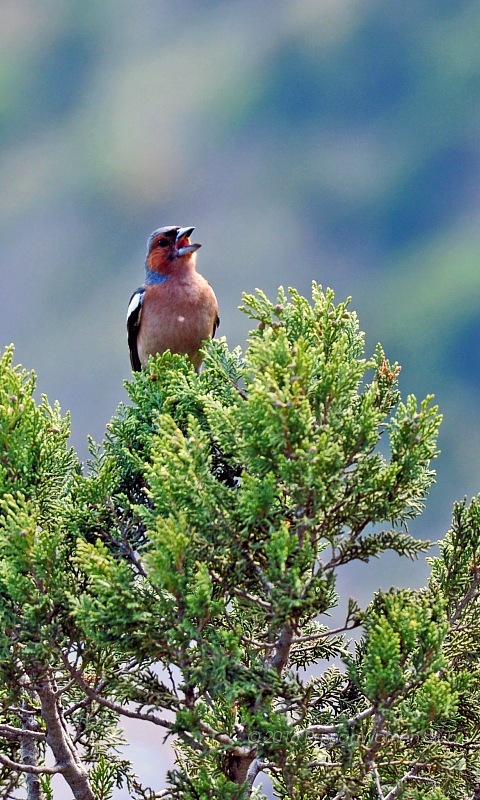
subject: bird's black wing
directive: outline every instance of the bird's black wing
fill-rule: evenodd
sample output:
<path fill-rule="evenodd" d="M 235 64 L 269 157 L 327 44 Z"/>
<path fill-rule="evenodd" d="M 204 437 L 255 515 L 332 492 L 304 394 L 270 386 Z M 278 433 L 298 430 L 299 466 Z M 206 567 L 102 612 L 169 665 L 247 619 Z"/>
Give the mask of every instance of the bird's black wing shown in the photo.
<path fill-rule="evenodd" d="M 131 366 L 133 371 L 140 371 L 141 367 L 137 346 L 137 338 L 140 325 L 143 301 L 145 293 L 145 288 L 139 288 L 133 294 L 130 299 L 127 312 L 127 329 Z"/>
<path fill-rule="evenodd" d="M 216 331 L 218 328 L 220 323 L 220 319 L 218 315 L 217 315 L 213 325 L 212 335 L 212 339 L 215 335 Z"/>

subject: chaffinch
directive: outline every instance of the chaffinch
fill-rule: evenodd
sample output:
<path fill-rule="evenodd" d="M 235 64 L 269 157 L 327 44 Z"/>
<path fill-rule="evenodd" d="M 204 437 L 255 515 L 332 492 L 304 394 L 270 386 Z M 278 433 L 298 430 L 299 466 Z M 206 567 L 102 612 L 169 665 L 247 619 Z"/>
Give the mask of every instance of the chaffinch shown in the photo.
<path fill-rule="evenodd" d="M 194 227 L 166 226 L 156 230 L 149 236 L 145 266 L 146 276 L 144 285 L 135 291 L 130 300 L 127 313 L 127 326 L 131 365 L 134 371 L 139 371 L 142 364 L 147 364 L 149 356 L 169 350 L 173 353 L 186 354 L 198 372 L 203 359 L 200 350 L 203 341 L 214 336 L 219 323 L 218 306 L 215 295 L 209 284 L 196 270 L 196 252 L 202 245 L 189 241 Z"/>

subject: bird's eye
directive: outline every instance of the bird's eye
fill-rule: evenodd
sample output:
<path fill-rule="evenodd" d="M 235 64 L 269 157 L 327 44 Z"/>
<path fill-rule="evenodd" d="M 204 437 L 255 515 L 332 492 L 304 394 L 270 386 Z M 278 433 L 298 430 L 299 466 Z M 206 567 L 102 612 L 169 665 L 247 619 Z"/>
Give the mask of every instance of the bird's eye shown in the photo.
<path fill-rule="evenodd" d="M 162 238 L 158 240 L 158 246 L 160 247 L 164 247 L 168 245 L 169 243 L 167 239 L 163 238 Z"/>

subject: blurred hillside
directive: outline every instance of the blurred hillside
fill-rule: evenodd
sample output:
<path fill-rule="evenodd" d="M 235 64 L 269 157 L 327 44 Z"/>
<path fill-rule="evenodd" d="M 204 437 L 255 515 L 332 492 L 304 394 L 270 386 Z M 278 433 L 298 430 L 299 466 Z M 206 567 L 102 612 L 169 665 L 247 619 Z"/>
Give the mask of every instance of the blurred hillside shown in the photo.
<path fill-rule="evenodd" d="M 129 294 L 142 281 L 145 243 L 152 228 L 165 224 L 197 225 L 196 238 L 204 243 L 198 265 L 216 289 L 222 312 L 221 332 L 232 345 L 243 344 L 248 326 L 237 309 L 242 291 L 259 286 L 272 296 L 281 283 L 308 293 L 312 277 L 335 289 L 339 299 L 351 294 L 371 351 L 378 339 L 403 366 L 402 389 L 420 394 L 434 392 L 445 415 L 436 487 L 420 532 L 435 538 L 448 526 L 452 500 L 480 489 L 480 411 L 477 399 L 480 377 L 479 256 L 480 5 L 472 0 L 420 0 L 402 5 L 370 0 L 202 0 L 117 0 L 70 2 L 66 0 L 0 0 L 0 169 L 2 213 L 0 219 L 2 306 L 0 321 L 0 343 L 16 342 L 18 360 L 39 372 L 39 388 L 72 412 L 73 442 L 85 458 L 87 432 L 99 439 L 123 394 L 122 379 L 130 375 L 123 322 Z"/>

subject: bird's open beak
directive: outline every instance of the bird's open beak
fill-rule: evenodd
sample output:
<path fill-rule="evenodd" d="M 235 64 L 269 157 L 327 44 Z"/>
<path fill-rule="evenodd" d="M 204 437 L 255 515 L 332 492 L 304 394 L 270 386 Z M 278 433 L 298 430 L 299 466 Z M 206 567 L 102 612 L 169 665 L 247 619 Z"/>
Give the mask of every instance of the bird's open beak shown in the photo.
<path fill-rule="evenodd" d="M 177 232 L 176 239 L 177 243 L 180 239 L 186 238 L 190 238 L 191 235 L 195 229 L 194 227 L 185 227 L 183 228 L 179 228 Z"/>
<path fill-rule="evenodd" d="M 193 253 L 201 247 L 201 244 L 195 243 L 179 247 L 176 254 L 180 257 Z M 187 241 L 195 229 L 194 227 L 186 227 L 184 228 L 179 228 L 176 237 L 176 243 L 177 245 L 183 241 L 181 240 L 187 239 Z"/>

